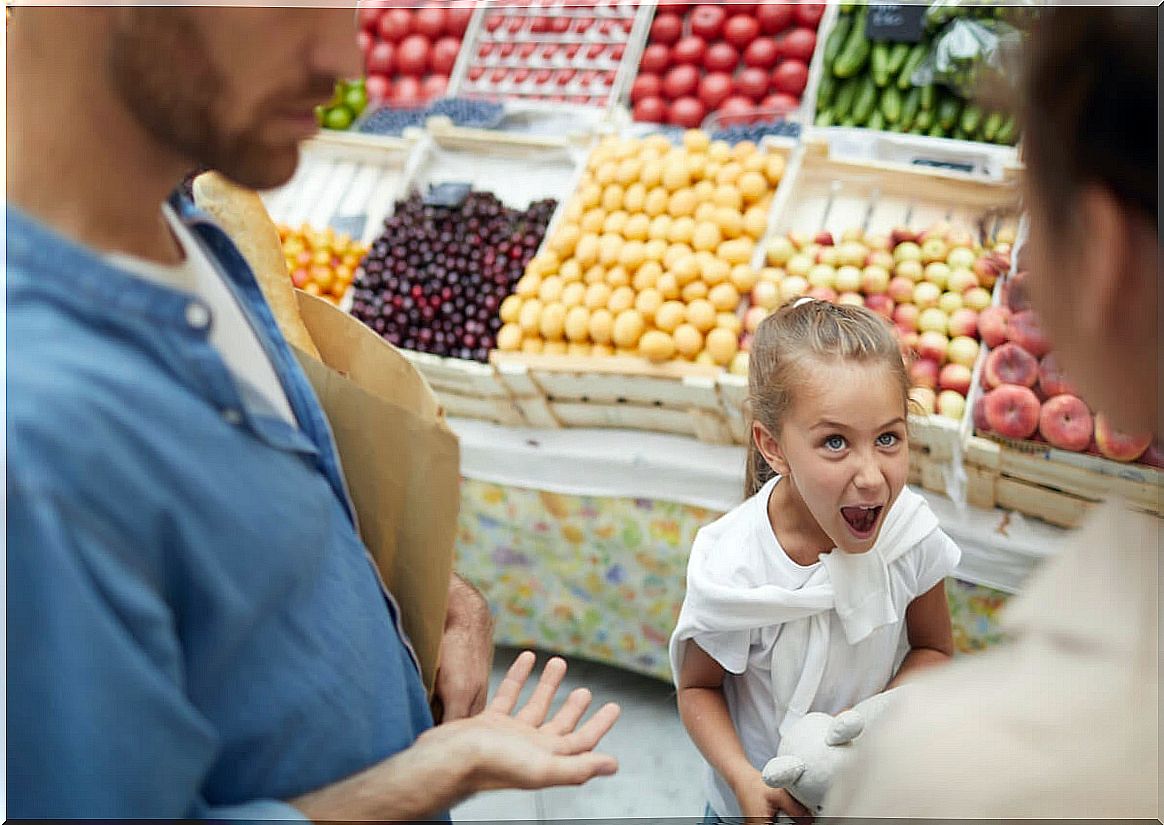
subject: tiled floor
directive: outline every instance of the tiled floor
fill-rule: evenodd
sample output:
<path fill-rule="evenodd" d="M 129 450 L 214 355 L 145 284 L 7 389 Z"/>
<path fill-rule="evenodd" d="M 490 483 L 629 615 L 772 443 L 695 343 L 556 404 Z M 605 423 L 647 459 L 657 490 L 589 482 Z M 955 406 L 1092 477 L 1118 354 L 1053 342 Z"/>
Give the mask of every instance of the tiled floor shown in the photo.
<path fill-rule="evenodd" d="M 558 697 L 563 698 L 575 687 L 588 687 L 593 693 L 592 709 L 612 700 L 622 705 L 622 715 L 599 748 L 619 759 L 620 769 L 616 776 L 597 779 L 580 788 L 561 788 L 535 792 L 501 791 L 480 794 L 452 811 L 454 821 L 485 820 L 537 820 L 651 818 L 683 817 L 694 823 L 704 810 L 703 777 L 704 763 L 683 728 L 676 710 L 673 685 L 588 662 L 577 660 L 569 661 L 569 670 Z M 495 688 L 518 651 L 497 649 L 492 683 Z M 539 654 L 538 672 L 549 654 Z"/>

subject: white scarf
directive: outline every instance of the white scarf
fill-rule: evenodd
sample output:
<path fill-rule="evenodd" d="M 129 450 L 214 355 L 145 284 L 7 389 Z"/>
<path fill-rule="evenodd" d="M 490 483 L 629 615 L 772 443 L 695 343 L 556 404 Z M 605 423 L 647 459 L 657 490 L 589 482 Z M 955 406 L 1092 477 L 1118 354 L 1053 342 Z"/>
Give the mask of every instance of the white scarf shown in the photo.
<path fill-rule="evenodd" d="M 811 620 L 807 659 L 780 729 L 807 715 L 819 688 L 827 662 L 829 643 L 829 611 L 836 610 L 849 643 L 855 645 L 879 627 L 900 621 L 890 590 L 888 565 L 931 534 L 940 524 L 923 497 L 904 487 L 887 514 L 874 546 L 863 554 L 852 554 L 836 549 L 820 556 L 821 565 L 801 588 L 792 591 L 777 585 L 742 587 L 717 581 L 707 573 L 709 561 L 741 508 L 699 531 L 693 546 L 688 567 L 687 592 L 669 648 L 673 677 L 678 682 L 686 641 L 698 634 L 752 630 L 807 618 Z M 759 492 L 765 509 L 778 477 L 769 481 Z M 772 674 L 781 672 L 773 661 Z"/>

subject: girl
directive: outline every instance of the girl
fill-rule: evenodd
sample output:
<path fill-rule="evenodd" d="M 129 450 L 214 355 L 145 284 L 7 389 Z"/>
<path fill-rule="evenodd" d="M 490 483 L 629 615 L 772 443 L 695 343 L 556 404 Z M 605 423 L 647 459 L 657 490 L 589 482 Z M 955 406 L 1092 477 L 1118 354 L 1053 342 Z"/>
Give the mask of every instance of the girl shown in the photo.
<path fill-rule="evenodd" d="M 894 685 L 910 672 L 949 660 L 954 647 L 943 581 L 956 567 L 960 554 L 922 498 L 905 487 L 908 468 L 907 420 L 908 378 L 895 337 L 883 319 L 868 310 L 803 299 L 761 322 L 750 354 L 748 407 L 752 422 L 744 503 L 698 533 L 689 561 L 687 593 L 669 649 L 682 721 L 710 766 L 708 822 L 730 817 L 810 816 L 786 791 L 767 788 L 759 771 L 777 753 L 782 727 L 815 710 L 833 714 Z"/>

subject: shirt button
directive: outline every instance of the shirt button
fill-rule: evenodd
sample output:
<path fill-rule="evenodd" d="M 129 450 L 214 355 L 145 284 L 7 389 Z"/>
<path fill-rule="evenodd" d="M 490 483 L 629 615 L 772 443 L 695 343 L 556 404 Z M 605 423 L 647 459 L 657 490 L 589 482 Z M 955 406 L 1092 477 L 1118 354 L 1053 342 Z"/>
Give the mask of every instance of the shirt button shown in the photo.
<path fill-rule="evenodd" d="M 195 302 L 191 302 L 186 306 L 185 317 L 187 322 L 190 327 L 197 330 L 205 329 L 210 324 L 210 314 L 208 309 L 200 303 Z"/>
<path fill-rule="evenodd" d="M 228 408 L 222 411 L 223 419 L 232 426 L 240 424 L 242 420 L 242 415 L 240 411 L 234 408 Z"/>

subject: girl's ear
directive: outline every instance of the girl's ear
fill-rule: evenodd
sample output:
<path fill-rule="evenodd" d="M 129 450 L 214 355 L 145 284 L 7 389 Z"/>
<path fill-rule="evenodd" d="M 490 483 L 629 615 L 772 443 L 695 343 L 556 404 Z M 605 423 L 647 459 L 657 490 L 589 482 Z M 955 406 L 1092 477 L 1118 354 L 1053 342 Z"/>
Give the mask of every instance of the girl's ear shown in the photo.
<path fill-rule="evenodd" d="M 789 467 L 779 443 L 767 428 L 760 422 L 754 421 L 752 427 L 752 437 L 757 449 L 774 472 L 782 476 L 789 476 Z"/>

